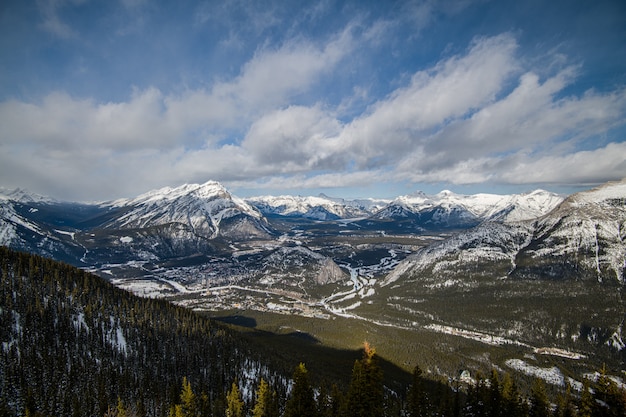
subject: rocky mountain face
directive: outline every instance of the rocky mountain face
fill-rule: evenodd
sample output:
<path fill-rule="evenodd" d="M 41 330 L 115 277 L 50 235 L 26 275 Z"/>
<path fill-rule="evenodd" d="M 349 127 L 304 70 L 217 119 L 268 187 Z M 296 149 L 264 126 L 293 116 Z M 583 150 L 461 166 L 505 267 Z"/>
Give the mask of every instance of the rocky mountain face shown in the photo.
<path fill-rule="evenodd" d="M 103 204 L 103 207 L 119 212 L 118 216 L 104 223 L 103 227 L 109 229 L 143 229 L 174 224 L 184 225 L 193 235 L 207 239 L 215 238 L 219 236 L 234 237 L 240 239 L 264 237 L 268 236 L 269 231 L 261 213 L 241 199 L 233 196 L 220 184 L 212 180 L 204 184 L 194 184 L 173 188 L 168 187 L 147 193 L 132 199 L 125 199 Z"/>
<path fill-rule="evenodd" d="M 290 217 L 300 217 L 315 220 L 331 220 L 346 219 L 362 217 L 367 217 L 388 203 L 386 200 L 367 199 L 353 200 L 348 200 L 340 198 L 333 198 L 322 194 L 316 197 L 309 196 L 305 197 L 301 196 L 266 196 L 252 197 L 245 200 L 249 203 L 254 206 L 265 215 L 269 216 L 274 215 Z"/>
<path fill-rule="evenodd" d="M 536 218 L 549 212 L 561 202 L 563 198 L 556 194 L 541 190 L 526 194 L 503 195 L 489 194 L 461 195 L 446 191 L 430 196 L 423 193 L 399 197 L 371 216 L 370 221 L 379 221 L 394 220 L 402 222 L 409 222 L 424 229 L 453 228 L 459 229 L 473 227 L 485 221 L 510 222 Z"/>
<path fill-rule="evenodd" d="M 8 192 L 0 202 L 1 218 L 0 244 L 31 252 L 64 260 L 79 266 L 127 262 L 134 260 L 159 260 L 175 257 L 187 257 L 199 254 L 211 255 L 219 252 L 232 240 L 268 239 L 273 234 L 264 217 L 254 208 L 226 191 L 219 183 L 210 181 L 204 184 L 195 184 L 157 190 L 133 198 L 95 204 L 60 203 L 39 198 L 31 198 L 24 194 L 17 200 Z"/>
<path fill-rule="evenodd" d="M 493 218 L 477 227 L 454 236 L 447 240 L 424 248 L 408 259 L 386 278 L 386 284 L 393 282 L 405 271 L 433 270 L 432 278 L 455 275 L 459 270 L 472 263 L 500 263 L 506 266 L 505 276 L 537 279 L 596 278 L 600 281 L 613 280 L 623 284 L 626 255 L 626 182 L 608 184 L 593 190 L 574 194 L 546 214 L 540 217 L 515 221 L 495 221 L 503 218 L 499 213 L 512 213 L 517 209 L 498 211 Z M 557 201 L 545 195 L 535 207 L 548 207 Z"/>

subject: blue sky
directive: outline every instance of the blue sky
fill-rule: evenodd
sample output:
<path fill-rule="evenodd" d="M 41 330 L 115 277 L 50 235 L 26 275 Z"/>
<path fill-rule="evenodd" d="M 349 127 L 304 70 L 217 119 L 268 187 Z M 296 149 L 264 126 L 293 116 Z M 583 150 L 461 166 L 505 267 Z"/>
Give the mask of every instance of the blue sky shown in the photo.
<path fill-rule="evenodd" d="M 486 0 L 346 1 L 227 1 L 72 0 L 4 1 L 0 6 L 0 186 L 20 187 L 61 199 L 100 200 L 131 196 L 156 188 L 217 180 L 238 195 L 280 194 L 392 197 L 420 190 L 433 194 L 444 188 L 463 193 L 486 192 L 520 192 L 540 188 L 567 193 L 626 176 L 626 4 L 622 1 L 490 1 Z"/>

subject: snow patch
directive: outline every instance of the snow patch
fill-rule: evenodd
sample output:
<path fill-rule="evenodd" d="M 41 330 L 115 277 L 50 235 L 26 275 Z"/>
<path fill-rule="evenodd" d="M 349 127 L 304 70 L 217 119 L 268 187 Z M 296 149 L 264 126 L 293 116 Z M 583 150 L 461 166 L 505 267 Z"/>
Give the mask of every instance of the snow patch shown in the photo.
<path fill-rule="evenodd" d="M 531 365 L 520 359 L 510 359 L 504 362 L 509 367 L 530 376 L 542 379 L 548 383 L 554 385 L 561 386 L 565 386 L 565 379 L 562 373 L 556 366 L 549 368 L 544 368 L 532 365 Z"/>

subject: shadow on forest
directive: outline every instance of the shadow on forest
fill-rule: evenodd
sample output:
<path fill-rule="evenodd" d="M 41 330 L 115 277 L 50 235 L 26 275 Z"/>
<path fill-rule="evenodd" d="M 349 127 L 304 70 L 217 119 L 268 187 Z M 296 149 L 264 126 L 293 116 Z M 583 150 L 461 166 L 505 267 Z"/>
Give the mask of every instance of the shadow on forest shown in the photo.
<path fill-rule="evenodd" d="M 253 345 L 257 351 L 265 351 L 274 361 L 279 363 L 288 375 L 292 372 L 299 363 L 304 363 L 309 371 L 313 380 L 320 384 L 329 386 L 334 383 L 340 386 L 348 386 L 352 375 L 352 369 L 355 362 L 363 357 L 363 350 L 338 349 L 323 345 L 318 338 L 308 333 L 297 331 L 286 333 L 276 333 L 256 328 L 258 322 L 255 318 L 239 315 L 221 316 L 212 319 L 228 325 L 239 333 Z M 402 393 L 411 381 L 411 374 L 392 362 L 378 356 L 379 366 L 383 370 L 385 385 L 398 393 Z"/>

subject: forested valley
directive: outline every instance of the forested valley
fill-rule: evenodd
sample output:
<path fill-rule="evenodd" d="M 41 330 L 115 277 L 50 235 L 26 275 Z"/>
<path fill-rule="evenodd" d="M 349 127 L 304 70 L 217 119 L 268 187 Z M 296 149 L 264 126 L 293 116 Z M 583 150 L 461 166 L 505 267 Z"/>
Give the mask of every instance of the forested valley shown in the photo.
<path fill-rule="evenodd" d="M 474 383 L 462 384 L 458 381 L 434 381 L 423 375 L 419 367 L 414 368 L 409 382 L 400 388 L 389 388 L 375 349 L 365 344 L 361 358 L 351 363 L 353 373 L 340 380 L 311 371 L 293 355 L 292 361 L 274 355 L 271 348 L 252 343 L 232 328 L 162 300 L 137 297 L 112 285 L 101 278 L 66 264 L 0 247 L 0 263 L 2 284 L 0 288 L 0 415 L 13 416 L 287 416 L 373 416 L 607 416 L 623 416 L 626 412 L 626 391 L 603 373 L 596 380 L 588 380 L 580 393 L 569 387 L 555 394 L 537 379 L 529 392 L 522 392 L 513 374 L 493 370 L 489 376 L 476 375 Z"/>

